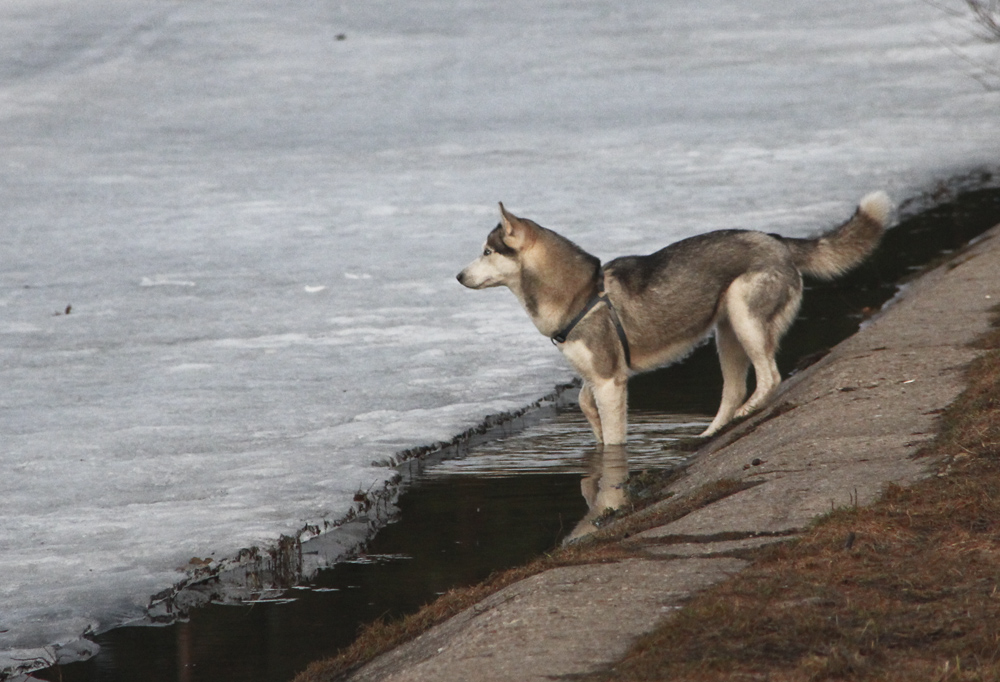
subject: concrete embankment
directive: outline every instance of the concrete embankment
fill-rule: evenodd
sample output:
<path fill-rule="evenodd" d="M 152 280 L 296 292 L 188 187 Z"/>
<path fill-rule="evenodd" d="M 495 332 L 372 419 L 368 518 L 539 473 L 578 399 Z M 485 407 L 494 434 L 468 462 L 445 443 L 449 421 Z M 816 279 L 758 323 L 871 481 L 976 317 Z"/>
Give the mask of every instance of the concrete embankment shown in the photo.
<path fill-rule="evenodd" d="M 797 536 L 818 516 L 836 507 L 868 504 L 890 483 L 905 485 L 927 475 L 930 463 L 913 456 L 935 432 L 937 414 L 963 390 L 963 369 L 977 354 L 968 344 L 990 327 L 991 309 L 1000 303 L 1000 229 L 999 225 L 949 261 L 913 282 L 879 315 L 817 363 L 784 383 L 776 399 L 760 414 L 705 445 L 662 505 L 671 505 L 720 480 L 739 482 L 738 491 L 670 522 L 650 528 L 620 541 L 633 557 L 618 562 L 556 568 L 518 582 L 357 671 L 350 679 L 390 681 L 541 680 L 593 671 L 620 658 L 636 638 L 654 628 L 694 592 L 725 579 L 748 563 L 731 552 Z M 653 519 L 657 506 L 642 512 Z"/>

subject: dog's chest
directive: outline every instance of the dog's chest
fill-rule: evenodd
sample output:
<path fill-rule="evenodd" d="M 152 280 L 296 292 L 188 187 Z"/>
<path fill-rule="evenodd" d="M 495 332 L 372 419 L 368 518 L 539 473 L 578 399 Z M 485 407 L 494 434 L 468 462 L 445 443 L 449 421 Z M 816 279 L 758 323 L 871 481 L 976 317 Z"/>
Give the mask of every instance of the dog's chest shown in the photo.
<path fill-rule="evenodd" d="M 590 348 L 581 340 L 571 340 L 559 345 L 560 350 L 566 358 L 577 371 L 586 378 L 593 372 L 594 355 Z"/>

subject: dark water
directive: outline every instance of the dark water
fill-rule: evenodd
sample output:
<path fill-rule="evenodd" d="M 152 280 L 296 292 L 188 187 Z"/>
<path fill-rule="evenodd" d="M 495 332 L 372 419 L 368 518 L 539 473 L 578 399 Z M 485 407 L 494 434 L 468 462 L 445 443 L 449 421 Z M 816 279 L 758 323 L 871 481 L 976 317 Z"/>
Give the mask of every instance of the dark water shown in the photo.
<path fill-rule="evenodd" d="M 527 474 L 512 478 L 484 478 L 456 475 L 429 480 L 409 490 L 400 500 L 401 521 L 381 529 L 360 559 L 322 572 L 307 590 L 292 589 L 284 596 L 295 601 L 277 601 L 249 606 L 210 605 L 192 612 L 188 621 L 165 627 L 122 627 L 96 637 L 102 651 L 91 660 L 47 672 L 44 679 L 149 682 L 207 681 L 220 682 L 286 681 L 316 658 L 331 654 L 354 639 L 359 624 L 411 612 L 451 587 L 479 582 L 495 570 L 521 563 L 556 545 L 562 534 L 587 510 L 579 491 L 580 476 L 567 474 Z"/>
<path fill-rule="evenodd" d="M 209 605 L 192 611 L 186 621 L 163 627 L 122 627 L 95 637 L 102 651 L 91 660 L 35 673 L 41 679 L 71 682 L 285 682 L 311 661 L 334 653 L 352 640 L 360 626 L 381 617 L 408 614 L 450 588 L 478 582 L 494 571 L 522 563 L 556 546 L 588 511 L 581 493 L 581 474 L 592 449 L 584 443 L 590 436 L 577 411 L 552 416 L 552 425 L 483 447 L 492 455 L 517 454 L 532 446 L 582 461 L 577 470 L 561 465 L 504 476 L 497 474 L 517 468 L 501 462 L 489 470 L 463 470 L 461 462 L 429 468 L 427 475 L 418 475 L 399 500 L 399 521 L 384 528 L 369 542 L 359 560 L 322 571 L 312 583 L 288 590 L 281 598 L 248 606 Z M 964 193 L 955 200 L 907 220 L 889 232 L 875 257 L 855 272 L 831 283 L 808 282 L 801 314 L 785 340 L 778 360 L 784 374 L 853 333 L 864 318 L 893 296 L 900 281 L 933 260 L 957 248 L 1000 221 L 1000 189 Z M 722 384 L 712 345 L 698 349 L 685 363 L 633 379 L 629 389 L 632 408 L 645 414 L 645 423 L 672 421 L 668 414 L 714 414 Z M 671 430 L 691 430 L 682 422 L 644 435 L 641 425 L 629 445 L 632 468 L 647 465 Z"/>

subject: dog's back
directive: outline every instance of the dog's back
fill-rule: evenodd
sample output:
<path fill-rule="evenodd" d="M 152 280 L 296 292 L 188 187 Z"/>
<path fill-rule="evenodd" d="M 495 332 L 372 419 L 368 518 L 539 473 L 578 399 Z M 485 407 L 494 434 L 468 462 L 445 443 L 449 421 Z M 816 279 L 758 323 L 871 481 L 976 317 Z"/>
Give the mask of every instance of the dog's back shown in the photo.
<path fill-rule="evenodd" d="M 720 311 L 720 299 L 734 280 L 748 272 L 768 272 L 779 286 L 797 291 L 801 286 L 799 274 L 790 259 L 788 249 L 777 239 L 761 232 L 726 230 L 699 235 L 677 242 L 648 256 L 629 256 L 615 259 L 605 265 L 605 283 L 609 296 L 618 309 L 633 352 L 633 369 L 644 370 L 675 361 L 689 352 L 699 341 L 710 333 Z"/>
<path fill-rule="evenodd" d="M 754 283 L 748 292 L 747 312 L 767 324 L 781 326 L 773 332 L 780 337 L 797 310 L 802 286 L 800 273 L 828 279 L 855 267 L 878 245 L 891 206 L 888 197 L 880 191 L 863 198 L 855 215 L 842 225 L 815 239 L 788 238 L 754 231 L 724 230 L 702 234 L 677 242 L 649 255 L 617 258 L 604 265 L 606 286 L 611 299 L 619 310 L 625 331 L 633 348 L 634 370 L 646 369 L 676 360 L 710 332 L 725 308 L 723 297 L 738 277 Z"/>

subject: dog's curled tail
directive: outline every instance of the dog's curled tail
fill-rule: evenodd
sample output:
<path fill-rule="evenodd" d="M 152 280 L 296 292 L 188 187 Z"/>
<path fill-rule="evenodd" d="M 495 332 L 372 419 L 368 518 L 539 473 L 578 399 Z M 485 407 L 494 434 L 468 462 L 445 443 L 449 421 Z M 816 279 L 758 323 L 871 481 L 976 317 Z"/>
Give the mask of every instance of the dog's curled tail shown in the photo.
<path fill-rule="evenodd" d="M 789 239 L 785 240 L 792 253 L 793 262 L 802 273 L 822 279 L 831 279 L 845 273 L 861 263 L 878 246 L 894 206 L 888 195 L 882 191 L 875 191 L 864 196 L 852 218 L 842 225 L 816 239 Z"/>

